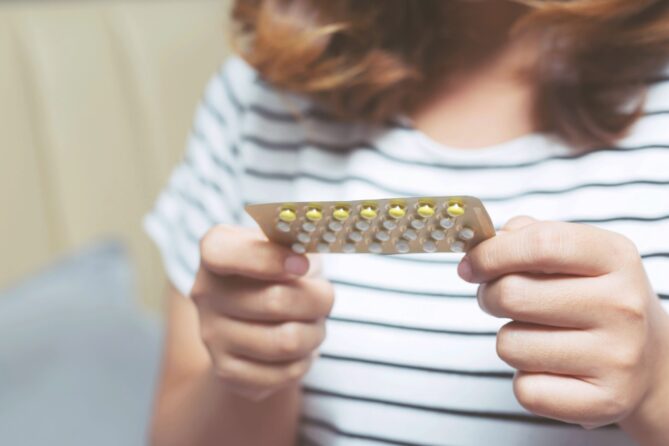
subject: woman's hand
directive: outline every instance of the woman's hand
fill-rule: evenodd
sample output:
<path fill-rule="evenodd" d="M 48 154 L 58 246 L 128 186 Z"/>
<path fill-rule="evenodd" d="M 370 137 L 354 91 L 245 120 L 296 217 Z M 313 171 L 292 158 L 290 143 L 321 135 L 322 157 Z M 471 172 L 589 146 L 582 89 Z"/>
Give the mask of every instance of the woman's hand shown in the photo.
<path fill-rule="evenodd" d="M 200 318 L 201 336 L 210 354 L 215 374 L 232 392 L 255 401 L 264 399 L 282 389 L 298 383 L 309 368 L 315 352 L 325 338 L 325 319 L 333 306 L 333 288 L 328 282 L 311 274 L 308 257 L 295 254 L 287 248 L 270 243 L 253 230 L 226 226 L 220 226 L 211 230 L 201 241 L 201 264 L 191 296 L 198 309 Z"/>
<path fill-rule="evenodd" d="M 479 245 L 466 256 L 459 267 L 459 274 L 467 281 L 480 284 L 478 298 L 481 308 L 493 316 L 512 319 L 497 335 L 497 350 L 500 357 L 518 371 L 514 381 L 515 396 L 524 407 L 536 414 L 592 428 L 633 419 L 642 424 L 652 424 L 651 420 L 639 419 L 640 414 L 669 414 L 669 399 L 665 398 L 669 388 L 669 318 L 649 284 L 640 256 L 632 242 L 620 235 L 585 225 L 536 221 L 525 216 L 511 220 L 500 235 Z"/>

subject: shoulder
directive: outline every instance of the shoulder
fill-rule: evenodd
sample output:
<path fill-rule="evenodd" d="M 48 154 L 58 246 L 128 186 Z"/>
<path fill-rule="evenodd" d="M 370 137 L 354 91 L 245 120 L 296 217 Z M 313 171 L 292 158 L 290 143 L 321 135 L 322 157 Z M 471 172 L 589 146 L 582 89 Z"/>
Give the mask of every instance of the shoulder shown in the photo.
<path fill-rule="evenodd" d="M 661 112 L 666 113 L 669 117 L 669 67 L 664 72 L 649 82 L 647 100 L 645 108 L 647 113 L 656 113 Z"/>
<path fill-rule="evenodd" d="M 621 142 L 620 146 L 669 146 L 669 68 L 655 78 L 648 81 L 648 87 L 642 114 L 639 119 L 630 130 L 628 134 Z"/>
<path fill-rule="evenodd" d="M 669 63 L 667 63 L 665 69 L 661 71 L 650 79 L 647 80 L 648 89 L 647 90 L 646 102 L 643 110 L 648 114 L 656 114 L 660 112 L 665 113 L 669 116 Z"/>
<path fill-rule="evenodd" d="M 264 80 L 258 71 L 240 57 L 234 56 L 223 62 L 210 80 L 205 90 L 195 121 L 195 126 L 199 132 L 212 135 L 210 139 L 220 139 L 219 133 L 223 133 L 234 142 L 235 147 L 244 140 L 256 135 L 272 135 L 270 139 L 276 139 L 281 135 L 296 136 L 302 133 L 306 118 L 317 116 L 314 112 L 317 108 L 309 98 L 291 93 L 275 87 Z"/>
<path fill-rule="evenodd" d="M 207 95 L 217 100 L 226 102 L 241 114 L 258 114 L 280 118 L 285 115 L 295 115 L 315 108 L 315 104 L 306 96 L 294 94 L 274 86 L 264 80 L 259 72 L 241 57 L 233 56 L 224 62 L 210 83 Z"/>
<path fill-rule="evenodd" d="M 291 92 L 276 86 L 265 80 L 259 72 L 239 56 L 233 56 L 221 66 L 204 98 L 216 108 L 223 111 L 224 123 L 238 138 L 240 143 L 239 150 L 248 154 L 249 150 L 257 152 L 258 147 L 267 149 L 272 148 L 285 153 L 291 153 L 315 146 L 326 151 L 340 151 L 367 140 L 378 129 L 363 122 L 351 122 L 341 120 L 328 111 L 327 107 L 307 95 Z"/>

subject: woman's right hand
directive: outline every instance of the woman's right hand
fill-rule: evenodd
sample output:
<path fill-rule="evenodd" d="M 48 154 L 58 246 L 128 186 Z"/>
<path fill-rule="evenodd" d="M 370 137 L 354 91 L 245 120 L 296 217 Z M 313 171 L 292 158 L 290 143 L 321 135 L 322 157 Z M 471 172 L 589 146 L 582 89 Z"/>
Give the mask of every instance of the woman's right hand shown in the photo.
<path fill-rule="evenodd" d="M 299 383 L 308 370 L 317 350 L 325 336 L 325 320 L 332 308 L 334 296 L 332 284 L 315 275 L 307 257 L 295 254 L 288 248 L 271 243 L 258 232 L 250 229 L 228 226 L 217 226 L 208 232 L 200 244 L 201 264 L 191 295 L 199 313 L 201 337 L 210 354 L 214 372 L 230 391 L 254 401 L 260 401 L 287 387 Z"/>

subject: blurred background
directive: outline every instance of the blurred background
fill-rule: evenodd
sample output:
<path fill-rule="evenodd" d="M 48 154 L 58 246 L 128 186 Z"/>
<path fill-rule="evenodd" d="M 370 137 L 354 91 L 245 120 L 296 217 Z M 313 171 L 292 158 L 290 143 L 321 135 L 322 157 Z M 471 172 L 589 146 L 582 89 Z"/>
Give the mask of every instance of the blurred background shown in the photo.
<path fill-rule="evenodd" d="M 206 82 L 228 54 L 226 30 L 228 0 L 0 0 L 0 444 L 25 445 L 124 445 L 143 444 L 160 347 L 161 329 L 161 300 L 166 286 L 157 251 L 142 232 L 141 220 L 182 155 L 193 112 Z"/>

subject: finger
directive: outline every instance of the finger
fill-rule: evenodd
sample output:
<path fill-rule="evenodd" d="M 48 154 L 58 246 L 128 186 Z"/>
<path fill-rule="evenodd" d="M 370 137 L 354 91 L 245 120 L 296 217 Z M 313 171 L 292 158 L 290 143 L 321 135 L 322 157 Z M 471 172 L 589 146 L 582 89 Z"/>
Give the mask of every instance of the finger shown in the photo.
<path fill-rule="evenodd" d="M 266 364 L 230 356 L 225 356 L 214 362 L 214 371 L 217 377 L 243 395 L 256 399 L 260 399 L 300 381 L 303 376 L 307 373 L 313 362 L 313 357 L 294 362 L 281 364 Z"/>
<path fill-rule="evenodd" d="M 524 272 L 554 274 L 566 274 L 582 276 L 595 276 L 614 271 L 623 265 L 631 255 L 635 255 L 633 245 L 622 236 L 614 233 L 590 226 L 578 224 L 554 222 L 538 222 L 507 233 L 503 233 L 478 245 L 465 256 L 458 269 L 461 276 L 464 280 L 475 283 L 486 282 L 502 275 L 517 272 Z"/>
<path fill-rule="evenodd" d="M 223 277 L 208 275 L 203 277 L 192 294 L 193 299 L 201 306 L 221 315 L 252 321 L 278 322 L 287 321 L 313 321 L 327 317 L 332 309 L 334 298 L 334 288 L 329 282 L 323 279 L 304 279 L 288 282 L 277 282 L 273 283 L 255 280 L 242 277 Z"/>
<path fill-rule="evenodd" d="M 307 277 L 317 278 L 322 277 L 323 269 L 323 264 L 322 257 L 317 254 L 308 254 L 307 257 L 309 261 L 310 266 L 307 275 Z"/>
<path fill-rule="evenodd" d="M 606 307 L 607 301 L 611 299 L 609 277 L 597 277 L 591 278 L 564 276 L 529 274 L 510 274 L 479 286 L 477 297 L 479 305 L 485 312 L 495 317 L 512 319 L 518 321 L 559 327 L 588 328 L 598 326 L 598 319 L 601 315 L 601 309 Z"/>
<path fill-rule="evenodd" d="M 202 239 L 200 248 L 201 260 L 204 269 L 223 276 L 236 275 L 250 277 L 262 280 L 287 280 L 299 276 L 305 275 L 309 269 L 309 261 L 306 256 L 295 254 L 288 248 L 269 242 L 258 231 L 244 228 L 220 225 L 209 231 Z"/>
<path fill-rule="evenodd" d="M 519 403 L 529 411 L 537 415 L 562 421 L 568 423 L 595 426 L 602 426 L 610 423 L 612 409 L 615 405 L 605 397 L 604 391 L 595 385 L 577 378 L 543 373 L 530 373 L 518 372 L 514 380 L 514 392 Z"/>
<path fill-rule="evenodd" d="M 325 322 L 311 323 L 291 322 L 280 324 L 265 324 L 244 322 L 232 319 L 219 318 L 212 329 L 217 332 L 211 336 L 223 341 L 221 347 L 226 352 L 242 358 L 268 363 L 280 363 L 298 360 L 308 357 L 318 348 L 325 338 Z"/>
<path fill-rule="evenodd" d="M 517 322 L 512 322 L 502 327 L 497 336 L 497 354 L 501 359 L 515 369 L 526 372 L 542 372 L 583 377 L 595 376 L 599 371 L 597 356 L 601 350 L 594 335 L 586 331 L 542 326 Z"/>
<path fill-rule="evenodd" d="M 530 225 L 537 222 L 537 220 L 531 217 L 527 216 L 518 216 L 511 219 L 502 227 L 501 232 L 511 232 L 522 228 Z"/>

